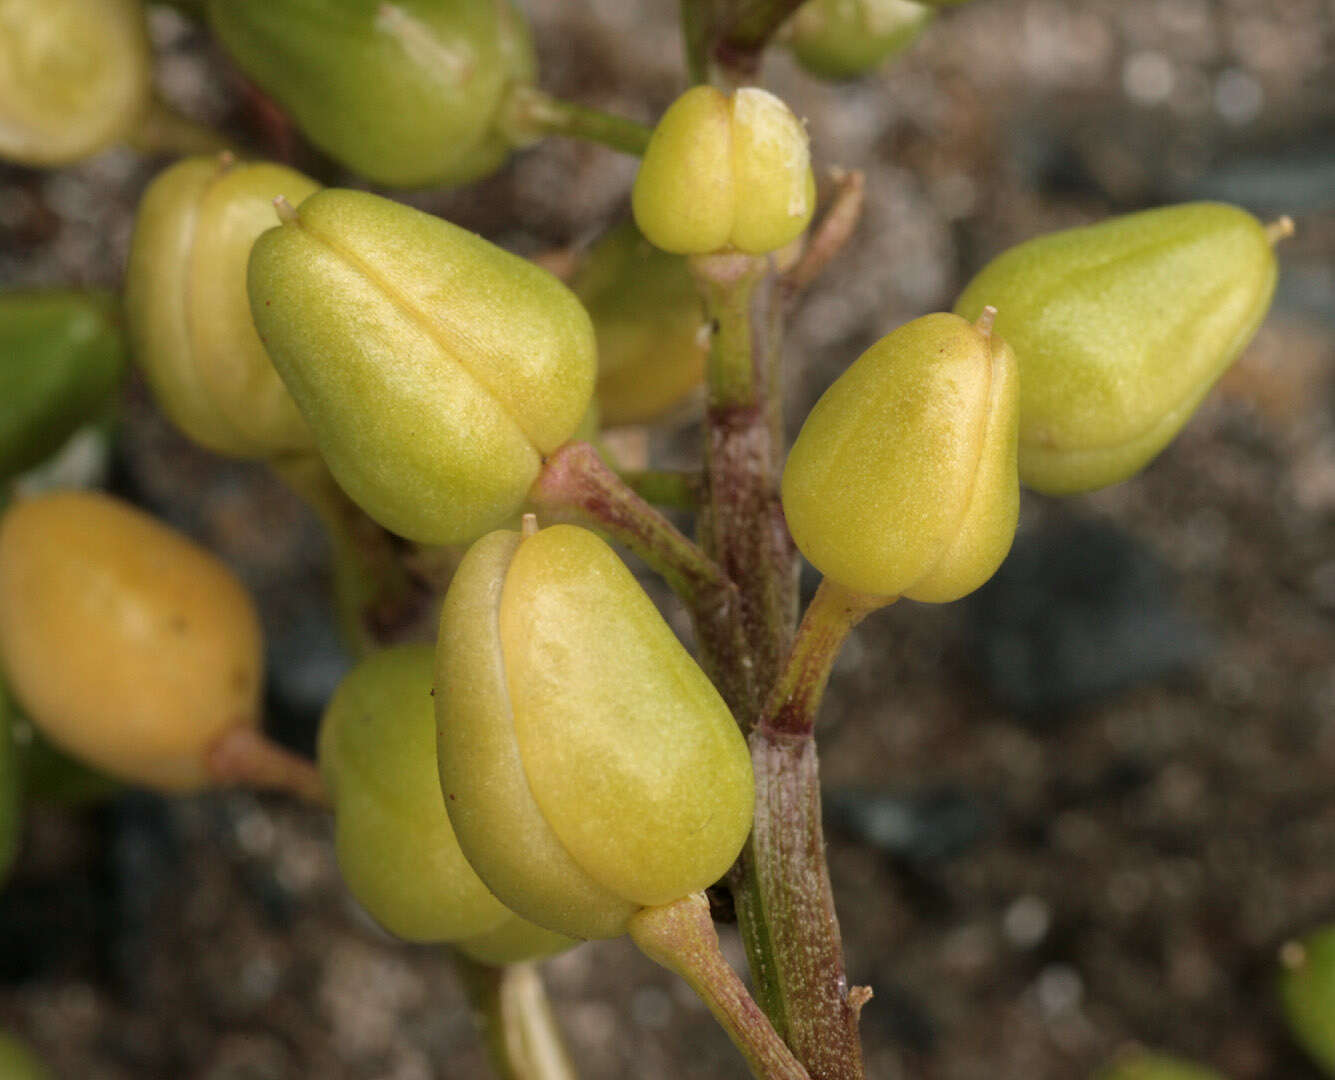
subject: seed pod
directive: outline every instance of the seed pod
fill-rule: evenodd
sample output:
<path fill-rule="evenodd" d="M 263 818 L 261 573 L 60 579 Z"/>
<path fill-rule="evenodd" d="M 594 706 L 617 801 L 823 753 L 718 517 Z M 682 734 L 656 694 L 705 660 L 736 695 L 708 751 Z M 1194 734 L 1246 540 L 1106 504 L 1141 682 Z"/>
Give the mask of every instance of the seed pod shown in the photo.
<path fill-rule="evenodd" d="M 269 354 L 313 430 L 320 452 L 344 491 L 387 529 L 423 543 L 463 543 L 504 522 L 519 509 L 543 459 L 574 433 L 588 408 L 596 367 L 594 334 L 587 315 L 572 293 L 550 274 L 460 228 L 397 203 L 365 193 L 332 189 L 312 195 L 282 226 L 263 234 L 252 252 L 249 277 L 252 314 Z"/>
<path fill-rule="evenodd" d="M 462 942 L 481 938 L 480 949 L 499 952 L 508 942 L 513 961 L 546 955 L 574 943 L 520 920 L 494 897 L 469 866 L 456 841 L 443 803 L 435 756 L 435 722 L 432 704 L 433 648 L 428 645 L 403 645 L 368 656 L 342 681 L 324 714 L 317 747 L 320 767 L 335 806 L 337 859 L 346 884 L 367 912 L 388 931 L 405 940 L 421 942 Z"/>
<path fill-rule="evenodd" d="M 815 211 L 815 185 L 806 130 L 781 100 L 756 87 L 741 88 L 731 98 L 710 86 L 695 86 L 680 97 L 664 114 L 653 134 L 633 188 L 632 203 L 636 223 L 647 238 L 663 250 L 679 254 L 706 254 L 730 247 L 755 255 L 781 249 L 803 232 Z"/>
<path fill-rule="evenodd" d="M 32 1052 L 26 1045 L 13 1035 L 0 1032 L 0 1076 L 8 1080 L 52 1080 L 52 1073 Z"/>
<path fill-rule="evenodd" d="M 97 417 L 116 388 L 124 368 L 125 350 L 113 298 L 101 292 L 50 291 L 12 292 L 0 296 L 0 480 L 35 466 L 57 451 L 78 428 Z"/>
<path fill-rule="evenodd" d="M 1280 980 L 1280 996 L 1291 1032 L 1298 1042 L 1328 1075 L 1335 1076 L 1335 924 L 1330 924 L 1285 947 L 1281 955 L 1284 969 Z"/>
<path fill-rule="evenodd" d="M 149 103 L 151 79 L 150 52 L 142 5 L 135 0 L 7 0 L 0 12 L 0 55 L 6 59 L 0 70 L 0 157 L 35 166 L 59 166 L 87 157 L 128 136 L 135 129 Z"/>
<path fill-rule="evenodd" d="M 907 323 L 872 346 L 828 389 L 810 413 L 790 453 L 782 479 L 783 508 L 794 539 L 805 557 L 826 576 L 854 592 L 932 602 L 952 601 L 972 591 L 989 578 L 1010 549 L 1018 515 L 1018 483 L 1015 465 L 1017 382 L 1015 355 L 1000 338 L 954 315 L 938 313 Z"/>
<path fill-rule="evenodd" d="M 535 923 L 575 938 L 619 936 L 636 910 L 672 901 L 714 883 L 731 866 L 750 828 L 754 795 L 748 748 L 722 700 L 610 547 L 587 530 L 559 525 L 530 536 L 496 531 L 475 543 L 456 573 L 443 608 L 437 658 L 438 749 L 442 790 L 461 848 L 484 881 L 507 906 Z"/>
<path fill-rule="evenodd" d="M 1099 1073 L 1096 1080 L 1225 1080 L 1220 1074 L 1209 1068 L 1175 1058 L 1153 1053 L 1136 1053 L 1123 1058 Z"/>
<path fill-rule="evenodd" d="M 702 382 L 709 342 L 700 335 L 705 319 L 700 295 L 684 258 L 661 251 L 646 241 L 630 221 L 612 230 L 596 245 L 571 284 L 589 313 L 596 333 L 599 370 L 596 392 L 604 424 L 611 426 L 649 422 L 663 415 L 685 399 Z"/>
<path fill-rule="evenodd" d="M 209 22 L 240 67 L 292 114 L 298 126 L 316 144 L 342 164 L 380 184 L 408 187 L 439 183 L 460 184 L 491 173 L 505 160 L 510 148 L 496 131 L 497 115 L 509 87 L 534 81 L 536 63 L 528 27 L 508 0 L 402 0 L 393 4 L 359 0 L 266 0 L 262 3 L 208 0 Z"/>
<path fill-rule="evenodd" d="M 207 786 L 207 752 L 221 735 L 234 728 L 258 726 L 262 668 L 261 632 L 254 606 L 241 584 L 215 557 L 138 510 L 108 496 L 89 492 L 60 492 L 17 502 L 0 519 L 0 658 L 12 689 L 28 717 L 57 745 L 95 767 L 130 782 L 167 791 L 191 791 Z"/>
<path fill-rule="evenodd" d="M 135 354 L 164 412 L 191 439 L 216 453 L 245 458 L 266 458 L 313 449 L 313 438 L 259 339 L 252 320 L 246 288 L 247 261 L 255 239 L 274 224 L 273 200 L 279 195 L 298 202 L 319 189 L 319 184 L 290 169 L 274 164 L 240 164 L 226 157 L 185 159 L 161 173 L 146 191 L 137 214 L 126 279 L 126 311 Z"/>
<path fill-rule="evenodd" d="M 1268 231 L 1247 212 L 1219 203 L 1194 203 L 1146 211 L 1036 238 L 1003 253 L 973 278 L 954 308 L 966 318 L 975 318 L 986 304 L 997 308 L 996 329 L 1014 348 L 1021 364 L 1019 466 L 1023 484 L 1051 495 L 1088 491 L 1122 481 L 1144 467 L 1184 425 L 1208 391 L 1252 337 L 1266 314 L 1276 281 L 1276 264 Z"/>
<path fill-rule="evenodd" d="M 790 22 L 787 42 L 798 62 L 812 74 L 829 79 L 857 78 L 874 70 L 891 57 L 905 50 L 915 41 L 934 14 L 932 8 L 915 0 L 808 0 Z"/>

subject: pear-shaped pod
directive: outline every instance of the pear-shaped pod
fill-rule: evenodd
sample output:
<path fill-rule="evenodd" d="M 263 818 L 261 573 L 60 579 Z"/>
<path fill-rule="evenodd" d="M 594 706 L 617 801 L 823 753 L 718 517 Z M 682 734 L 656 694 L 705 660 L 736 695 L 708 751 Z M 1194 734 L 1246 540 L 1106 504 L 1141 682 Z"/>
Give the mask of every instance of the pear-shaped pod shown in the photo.
<path fill-rule="evenodd" d="M 1292 1035 L 1328 1075 L 1335 1077 L 1335 923 L 1314 931 L 1301 940 L 1286 947 L 1282 955 L 1284 967 L 1280 983 L 1281 1000 Z"/>
<path fill-rule="evenodd" d="M 1127 1055 L 1098 1073 L 1096 1080 L 1224 1080 L 1221 1074 L 1212 1069 L 1174 1057 L 1160 1054 L 1141 1052 Z"/>
<path fill-rule="evenodd" d="M 509 942 L 511 962 L 546 955 L 574 943 L 520 920 L 491 894 L 466 861 L 454 836 L 441 793 L 436 757 L 435 716 L 432 704 L 434 649 L 426 644 L 397 646 L 369 656 L 345 677 L 325 711 L 318 742 L 319 764 L 335 808 L 337 860 L 346 884 L 367 912 L 386 930 L 405 940 L 421 942 L 463 942 L 476 938 L 498 955 Z"/>
<path fill-rule="evenodd" d="M 905 50 L 915 41 L 935 13 L 932 8 L 916 0 L 808 0 L 788 24 L 787 44 L 801 65 L 816 76 L 832 79 L 856 78 L 872 71 L 893 56 Z"/>
<path fill-rule="evenodd" d="M 0 8 L 0 157 L 34 166 L 59 166 L 87 157 L 128 136 L 138 125 L 148 105 L 151 85 L 150 49 L 142 4 L 137 0 L 7 0 Z"/>
<path fill-rule="evenodd" d="M 779 250 L 800 235 L 810 221 L 815 209 L 815 184 L 810 162 L 809 143 L 805 128 L 780 99 L 757 87 L 743 87 L 729 97 L 711 86 L 697 86 L 687 91 L 667 110 L 654 131 L 633 188 L 632 205 L 636 223 L 647 238 L 663 250 L 679 254 L 704 254 L 732 248 L 754 255 Z"/>
<path fill-rule="evenodd" d="M 248 256 L 256 238 L 275 223 L 273 200 L 280 196 L 299 203 L 320 186 L 296 171 L 272 163 L 240 164 L 226 157 L 185 159 L 162 172 L 147 189 L 137 214 L 125 284 L 127 317 L 136 359 L 144 371 L 162 409 L 188 437 L 216 453 L 245 458 L 269 458 L 313 449 L 313 437 L 259 340 L 250 312 L 246 283 Z"/>
<path fill-rule="evenodd" d="M 910 322 L 878 341 L 839 377 L 812 409 L 789 455 L 782 478 L 783 508 L 794 539 L 805 557 L 826 576 L 854 592 L 935 602 L 953 601 L 977 588 L 992 575 L 1010 548 L 1018 516 L 1016 441 L 1017 372 L 1014 354 L 999 337 L 954 315 L 939 312 Z"/>
<path fill-rule="evenodd" d="M 746 744 L 721 698 L 613 551 L 589 530 L 557 525 L 527 537 L 508 532 L 493 532 L 473 545 L 454 577 L 443 608 L 437 658 L 438 749 L 442 791 L 461 846 L 480 876 L 506 905 L 535 923 L 574 937 L 599 938 L 621 935 L 635 911 L 672 901 L 716 882 L 735 860 L 750 827 L 755 794 Z"/>
<path fill-rule="evenodd" d="M 1019 463 L 1022 483 L 1049 494 L 1065 494 L 1093 490 L 1128 478 L 1147 464 L 1185 424 L 1205 394 L 1253 336 L 1267 312 L 1276 281 L 1276 262 L 1267 230 L 1246 211 L 1219 203 L 1193 203 L 1142 212 L 1033 239 L 1003 253 L 973 278 L 954 308 L 966 318 L 975 318 L 986 304 L 997 308 L 996 329 L 1014 347 L 1021 366 Z"/>
<path fill-rule="evenodd" d="M 53 290 L 12 292 L 0 295 L 0 479 L 7 478 L 38 464 L 56 451 L 79 427 L 95 418 L 105 407 L 124 370 L 125 350 L 115 301 L 105 293 Z"/>
<path fill-rule="evenodd" d="M 552 275 L 468 232 L 425 213 L 367 193 L 332 189 L 310 196 L 284 224 L 262 235 L 251 254 L 249 282 L 251 310 L 270 356 L 313 430 L 321 454 L 347 494 L 387 529 L 423 543 L 464 543 L 503 523 L 519 510 L 545 456 L 572 436 L 588 411 L 596 370 L 595 334 L 576 297 Z"/>
<path fill-rule="evenodd" d="M 31 721 L 58 746 L 106 773 L 166 792 L 198 790 L 208 784 L 207 754 L 218 738 L 235 727 L 258 726 L 262 680 L 262 636 L 255 608 L 243 586 L 214 556 L 145 514 L 111 497 L 91 492 L 59 492 L 12 504 L 0 522 L 0 659 L 13 692 Z"/>
<path fill-rule="evenodd" d="M 342 164 L 378 183 L 407 187 L 439 183 L 460 184 L 494 172 L 510 149 L 496 131 L 497 114 L 511 85 L 531 83 L 535 76 L 535 58 L 528 28 L 508 0 L 400 0 L 394 4 L 371 0 L 208 0 L 209 23 L 240 67 L 292 114 L 303 133 Z"/>
<path fill-rule="evenodd" d="M 688 397 L 703 381 L 709 339 L 701 334 L 706 320 L 700 294 L 684 258 L 664 252 L 648 242 L 630 221 L 623 223 L 598 241 L 572 282 L 572 289 L 584 304 L 592 320 L 597 340 L 599 372 L 596 393 L 603 423 L 610 426 L 648 422 L 658 418 Z"/>

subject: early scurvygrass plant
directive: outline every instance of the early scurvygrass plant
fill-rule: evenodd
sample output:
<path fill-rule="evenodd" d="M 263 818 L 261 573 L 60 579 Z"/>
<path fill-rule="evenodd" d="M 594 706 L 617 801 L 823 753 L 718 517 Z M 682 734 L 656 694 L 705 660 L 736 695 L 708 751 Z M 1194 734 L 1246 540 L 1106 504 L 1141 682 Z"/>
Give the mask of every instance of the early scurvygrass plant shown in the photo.
<path fill-rule="evenodd" d="M 545 271 L 441 219 L 367 192 L 328 188 L 279 166 L 208 158 L 180 162 L 153 183 L 140 210 L 126 288 L 133 345 L 163 408 L 190 437 L 224 454 L 272 461 L 324 511 L 352 579 L 452 562 L 436 545 L 470 544 L 444 597 L 437 642 L 376 651 L 349 675 L 326 710 L 317 774 L 259 737 L 260 631 L 249 598 L 217 560 L 140 513 L 100 495 L 59 494 L 14 504 L 0 523 L 0 657 L 19 702 L 54 742 L 131 782 L 177 792 L 230 782 L 282 787 L 334 808 L 337 860 L 351 891 L 380 925 L 406 939 L 452 943 L 503 1075 L 514 1080 L 567 1080 L 572 1075 L 524 962 L 582 939 L 624 934 L 698 990 L 761 1078 L 863 1080 L 858 1014 L 871 991 L 848 986 L 824 850 L 814 729 L 825 686 L 842 641 L 855 622 L 898 597 L 947 603 L 982 585 L 1005 556 L 1017 522 L 1020 480 L 1044 491 L 1075 492 L 1124 479 L 1159 452 L 1256 329 L 1274 289 L 1273 227 L 1215 203 L 1167 208 L 1021 244 L 979 273 L 955 307 L 894 329 L 843 372 L 811 412 L 782 468 L 783 320 L 795 297 L 837 253 L 856 225 L 861 182 L 843 174 L 815 227 L 816 185 L 804 123 L 756 82 L 765 44 L 791 15 L 791 45 L 810 67 L 847 77 L 874 66 L 953 0 L 811 0 L 685 0 L 681 9 L 694 85 L 654 129 L 549 99 L 537 89 L 529 34 L 508 1 L 209 0 L 208 19 L 238 62 L 338 161 L 388 185 L 458 182 L 495 170 L 514 146 L 546 133 L 578 134 L 645 157 L 630 198 L 644 240 L 626 230 L 595 252 L 574 293 Z M 640 421 L 706 377 L 702 468 L 620 475 L 594 450 L 599 349 L 607 419 Z M 1329 1067 L 1330 948 L 1321 931 L 1288 953 L 1284 1002 L 1313 1058 Z M 86 411 L 92 378 L 64 379 L 14 441 L 13 463 L 44 456 Z M 693 658 L 617 554 L 592 530 L 556 520 L 569 517 L 627 545 L 676 589 L 695 628 Z M 732 896 L 755 984 L 755 1000 L 720 955 L 704 890 L 723 880 Z M 377 587 L 346 589 L 359 650 L 395 640 Z M 48 105 L 19 95 L 0 103 L 0 153 L 23 108 L 39 119 L 99 94 L 96 62 L 87 81 Z M 1117 1080 L 1194 1080 L 1211 1074 L 1153 1054 L 1113 1066 Z M 799 548 L 825 578 L 798 625 L 795 586 Z M 697 515 L 698 541 L 684 534 L 643 496 Z M 366 559 L 367 519 L 348 513 L 347 495 L 383 528 Z M 52 371 L 84 371 L 72 340 Z M 553 522 L 503 528 L 530 505 Z"/>

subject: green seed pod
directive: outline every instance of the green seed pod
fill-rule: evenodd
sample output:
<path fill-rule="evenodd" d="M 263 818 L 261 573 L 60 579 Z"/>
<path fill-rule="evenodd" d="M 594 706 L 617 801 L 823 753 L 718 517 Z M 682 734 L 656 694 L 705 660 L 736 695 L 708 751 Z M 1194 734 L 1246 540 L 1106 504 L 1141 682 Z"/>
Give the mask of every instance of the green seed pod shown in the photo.
<path fill-rule="evenodd" d="M 667 110 L 654 131 L 633 188 L 632 203 L 635 219 L 644 236 L 663 250 L 679 254 L 707 254 L 731 247 L 755 255 L 781 249 L 804 231 L 815 210 L 815 185 L 806 130 L 782 101 L 757 87 L 743 87 L 730 97 L 710 86 L 697 86 L 687 91 Z"/>
<path fill-rule="evenodd" d="M 35 291 L 0 294 L 0 479 L 6 479 L 36 465 L 57 451 L 77 429 L 97 417 L 103 410 L 119 382 L 125 363 L 125 347 L 119 324 L 116 302 L 107 294 L 94 292 Z"/>
<path fill-rule="evenodd" d="M 415 942 L 481 942 L 475 947 L 499 953 L 508 945 L 515 961 L 549 954 L 574 943 L 522 921 L 499 902 L 475 874 L 460 850 L 444 807 L 435 757 L 435 724 L 432 695 L 434 649 L 429 645 L 403 645 L 373 654 L 358 665 L 341 683 L 324 714 L 318 742 L 319 765 L 335 806 L 337 859 L 346 884 L 367 912 L 391 934 Z"/>
<path fill-rule="evenodd" d="M 5 0 L 0 10 L 0 157 L 35 166 L 59 166 L 87 157 L 132 134 L 148 105 L 151 83 L 150 50 L 142 5 L 136 0 Z"/>
<path fill-rule="evenodd" d="M 560 524 L 529 536 L 495 531 L 474 544 L 456 573 L 444 604 L 437 658 L 438 750 L 442 791 L 461 846 L 474 868 L 503 903 L 534 923 L 577 938 L 606 938 L 625 932 L 629 918 L 643 907 L 664 904 L 710 885 L 728 870 L 749 831 L 753 809 L 753 781 L 746 744 L 721 698 L 612 550 L 590 531 Z"/>
<path fill-rule="evenodd" d="M 1010 548 L 1018 515 L 1016 456 L 1017 365 L 1011 349 L 999 337 L 954 315 L 938 313 L 912 321 L 878 341 L 838 378 L 812 409 L 790 453 L 782 478 L 783 507 L 794 539 L 805 557 L 827 577 L 854 592 L 932 602 L 949 602 L 974 590 L 992 575 Z"/>
<path fill-rule="evenodd" d="M 1253 336 L 1266 314 L 1276 281 L 1276 264 L 1268 231 L 1247 212 L 1219 203 L 1195 203 L 1156 209 L 1039 237 L 1002 253 L 972 280 L 954 307 L 965 318 L 975 318 L 985 305 L 997 307 L 996 329 L 1014 348 L 1021 364 L 1019 468 L 1023 484 L 1051 495 L 1088 491 L 1122 481 L 1144 467 L 1184 425 L 1207 392 Z"/>
<path fill-rule="evenodd" d="M 261 3 L 208 0 L 210 24 L 241 68 L 291 113 L 308 137 L 342 164 L 380 184 L 409 187 L 438 183 L 460 184 L 489 174 L 501 165 L 510 149 L 496 131 L 497 115 L 509 87 L 534 81 L 536 62 L 527 26 L 508 0 L 397 0 L 265 0 Z"/>
<path fill-rule="evenodd" d="M 258 727 L 262 676 L 262 640 L 257 614 L 246 590 L 216 558 L 181 535 L 121 501 L 93 492 L 58 492 L 16 502 L 0 520 L 0 657 L 11 688 L 29 719 L 59 747 L 113 776 L 164 791 L 195 791 L 208 785 L 207 756 L 218 737 L 238 727 Z"/>
<path fill-rule="evenodd" d="M 1200 1065 L 1164 1055 L 1152 1053 L 1135 1053 L 1121 1059 L 1097 1074 L 1097 1080 L 1225 1080 L 1218 1072 Z"/>
<path fill-rule="evenodd" d="M 311 196 L 283 225 L 264 234 L 255 245 L 250 262 L 250 307 L 269 354 L 314 431 L 321 454 L 346 493 L 386 528 L 422 543 L 465 543 L 508 520 L 520 508 L 543 460 L 576 431 L 589 406 L 596 369 L 594 334 L 587 315 L 572 293 L 546 271 L 438 218 L 367 193 L 329 189 Z"/>
<path fill-rule="evenodd" d="M 0 1076 L 7 1080 L 52 1080 L 53 1074 L 32 1052 L 26 1045 L 13 1035 L 0 1032 Z"/>
<path fill-rule="evenodd" d="M 136 360 L 144 371 L 162 409 L 189 438 L 214 452 L 242 458 L 269 458 L 313 449 L 313 437 L 260 341 L 251 316 L 246 288 L 247 261 L 255 239 L 274 224 L 273 200 L 279 196 L 298 202 L 319 189 L 317 183 L 290 169 L 275 164 L 239 164 L 227 157 L 185 159 L 162 172 L 147 189 L 140 205 L 133 234 L 125 286 L 127 318 Z"/>
<path fill-rule="evenodd" d="M 664 252 L 647 242 L 630 221 L 612 230 L 595 246 L 571 284 L 590 314 L 597 338 L 599 373 L 596 391 L 603 422 L 609 426 L 650 422 L 671 410 L 702 383 L 709 340 L 701 334 L 705 319 L 701 298 L 684 258 Z"/>
<path fill-rule="evenodd" d="M 808 0 L 790 22 L 787 43 L 799 63 L 812 74 L 829 79 L 857 78 L 874 70 L 891 57 L 905 50 L 916 40 L 933 16 L 933 8 L 914 0 Z"/>
<path fill-rule="evenodd" d="M 1335 1077 L 1335 924 L 1330 924 L 1285 947 L 1281 955 L 1284 969 L 1280 981 L 1280 996 L 1290 1029 L 1295 1038 L 1328 1075 Z"/>

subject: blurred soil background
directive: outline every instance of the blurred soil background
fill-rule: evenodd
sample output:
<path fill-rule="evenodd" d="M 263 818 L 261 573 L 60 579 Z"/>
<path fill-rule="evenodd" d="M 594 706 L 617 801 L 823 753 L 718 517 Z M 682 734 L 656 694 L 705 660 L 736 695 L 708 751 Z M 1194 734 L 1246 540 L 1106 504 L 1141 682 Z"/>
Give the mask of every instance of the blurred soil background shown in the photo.
<path fill-rule="evenodd" d="M 863 1015 L 870 1077 L 933 1080 L 1070 1080 L 1134 1042 L 1198 1058 L 1237 1080 L 1318 1080 L 1284 1033 L 1272 994 L 1278 946 L 1335 914 L 1335 0 L 981 0 L 943 13 L 910 54 L 860 83 L 819 84 L 776 51 L 765 78 L 809 122 L 818 162 L 867 170 L 864 230 L 800 306 L 789 342 L 793 431 L 817 394 L 870 342 L 911 317 L 948 306 L 969 275 L 998 250 L 1037 233 L 1166 202 L 1214 197 L 1296 220 L 1272 317 L 1179 439 L 1139 478 L 1092 497 L 1059 502 L 1026 495 L 1019 538 L 998 579 L 971 601 L 939 608 L 902 603 L 864 623 L 838 665 L 821 724 L 831 864 L 852 980 L 876 989 Z M 391 943 L 355 910 L 336 877 L 328 819 L 280 799 L 233 793 L 170 801 L 130 793 L 94 809 L 35 809 L 15 875 L 0 897 L 0 1026 L 23 1034 L 69 1080 L 420 1080 L 487 1076 L 462 997 L 440 951 Z M 113 485 L 218 550 L 261 595 L 269 636 L 271 727 L 308 749 L 320 707 L 346 665 L 326 609 L 322 538 L 303 507 L 260 468 L 221 462 L 188 445 L 162 421 L 136 381 L 108 464 Z M 621 941 L 586 945 L 546 965 L 548 984 L 586 1080 L 744 1077 L 743 1064 L 688 991 Z M 0 285 L 119 284 L 136 199 L 163 162 L 116 150 L 60 173 L 0 167 Z M 683 87 L 673 0 L 521 0 L 535 25 L 547 90 L 650 122 Z M 523 254 L 586 244 L 625 209 L 635 163 L 592 146 L 554 140 L 517 156 L 501 175 L 462 191 L 406 196 Z M 202 28 L 163 8 L 152 14 L 161 93 L 259 151 L 285 148 Z M 651 441 L 662 461 L 689 463 L 700 433 L 691 418 Z M 291 160 L 328 183 L 349 180 L 298 142 Z"/>

